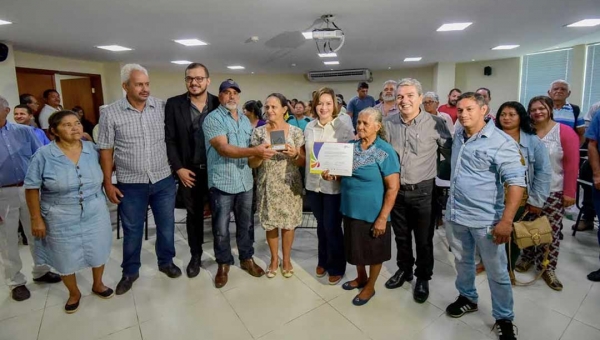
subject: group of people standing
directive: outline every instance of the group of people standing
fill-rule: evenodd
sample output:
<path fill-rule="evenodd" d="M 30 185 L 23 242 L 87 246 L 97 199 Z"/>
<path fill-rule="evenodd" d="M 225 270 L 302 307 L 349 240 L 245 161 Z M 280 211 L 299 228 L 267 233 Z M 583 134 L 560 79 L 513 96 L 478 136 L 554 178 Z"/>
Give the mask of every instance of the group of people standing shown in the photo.
<path fill-rule="evenodd" d="M 317 277 L 327 276 L 331 286 L 341 282 L 348 263 L 357 266 L 357 277 L 342 284 L 344 290 L 361 290 L 351 302 L 358 306 L 366 304 L 375 294 L 375 284 L 383 263 L 391 258 L 392 230 L 395 236 L 398 270 L 384 285 L 392 290 L 417 277 L 412 296 L 420 304 L 428 299 L 434 264 L 433 250 L 435 181 L 441 159 L 450 163 L 450 186 L 445 218 L 446 234 L 456 261 L 458 299 L 447 307 L 449 316 L 458 317 L 477 310 L 475 258 L 479 256 L 486 270 L 493 300 L 493 314 L 500 339 L 515 339 L 512 292 L 505 244 L 509 244 L 513 221 L 527 211 L 531 216 L 545 214 L 554 228 L 549 263 L 543 278 L 555 291 L 563 288 L 555 273 L 564 208 L 574 203 L 579 157 L 579 137 L 570 127 L 553 121 L 553 100 L 544 96 L 532 98 L 527 109 L 517 101 L 504 103 L 493 117 L 489 107 L 489 94 L 453 90 L 449 96 L 455 115 L 439 113 L 437 94 L 424 94 L 419 80 L 409 78 L 384 82 L 383 101 L 376 108 L 369 104 L 365 84 L 359 84 L 358 92 L 344 112 L 333 89 L 322 88 L 312 94 L 311 111 L 316 119 L 305 118 L 299 101 L 293 108 L 280 92 L 266 97 L 263 116 L 256 102 L 240 106 L 241 87 L 231 78 L 220 83 L 218 97 L 207 92 L 211 77 L 206 66 L 194 62 L 185 69 L 186 93 L 163 101 L 151 96 L 149 74 L 141 65 L 127 64 L 120 73 L 126 97 L 101 109 L 97 144 L 82 140 L 83 130 L 76 112 L 61 110 L 50 115 L 48 129 L 54 140 L 42 148 L 32 129 L 6 122 L 8 103 L 1 99 L 1 130 L 8 152 L 1 152 L 0 199 L 13 209 L 4 218 L 12 223 L 20 218 L 29 234 L 36 237 L 32 245 L 35 281 L 58 282 L 61 278 L 70 293 L 64 310 L 71 314 L 78 309 L 81 296 L 74 273 L 91 267 L 94 279 L 92 292 L 103 299 L 128 292 L 139 276 L 144 219 L 149 205 L 157 226 L 156 251 L 159 271 L 174 279 L 183 273 L 174 263 L 174 211 L 176 204 L 187 209 L 186 224 L 191 257 L 185 272 L 190 279 L 200 273 L 204 239 L 204 213 L 210 209 L 217 272 L 214 278 L 217 289 L 227 285 L 230 267 L 235 262 L 230 243 L 230 214 L 234 214 L 240 267 L 254 277 L 294 276 L 291 254 L 295 228 L 301 224 L 304 193 L 317 222 L 318 250 Z M 316 142 L 350 143 L 353 149 L 352 177 L 310 171 Z M 111 252 L 112 232 L 105 196 L 117 205 L 124 231 L 122 277 L 114 291 L 102 283 L 102 272 Z M 265 270 L 254 262 L 254 209 L 265 232 L 272 257 Z M 3 264 L 15 298 L 25 288 L 19 265 L 6 266 L 14 257 L 14 246 L 2 248 Z M 516 264 L 518 272 L 541 267 L 541 249 L 527 249 Z M 275 131 L 284 133 L 285 146 L 276 151 L 270 138 Z M 5 234 L 1 240 L 11 243 L 14 235 Z M 416 259 L 411 247 L 415 237 Z M 447 118 L 458 121 L 454 127 Z"/>

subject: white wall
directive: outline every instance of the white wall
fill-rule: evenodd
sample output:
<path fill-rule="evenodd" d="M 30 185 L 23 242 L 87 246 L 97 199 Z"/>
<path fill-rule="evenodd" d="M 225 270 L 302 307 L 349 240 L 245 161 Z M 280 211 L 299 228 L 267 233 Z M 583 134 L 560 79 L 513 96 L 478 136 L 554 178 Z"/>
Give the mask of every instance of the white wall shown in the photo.
<path fill-rule="evenodd" d="M 477 90 L 480 87 L 485 87 L 490 89 L 492 97 L 490 104 L 492 110 L 497 110 L 500 105 L 507 101 L 519 101 L 520 65 L 520 58 L 510 58 L 508 59 L 492 60 L 477 62 L 462 63 L 456 64 L 456 87 L 460 89 L 464 92 Z M 492 68 L 492 76 L 484 76 L 484 67 L 489 66 Z M 444 93 L 439 95 L 442 103 L 446 102 L 447 93 Z"/>
<path fill-rule="evenodd" d="M 9 103 L 11 111 L 14 106 L 19 104 L 17 81 L 15 67 L 14 53 L 13 52 L 12 45 L 7 44 L 9 51 L 7 59 L 3 62 L 0 63 L 0 96 L 4 97 Z M 9 121 L 14 121 L 13 117 L 12 110 L 8 117 Z"/>
<path fill-rule="evenodd" d="M 231 74 L 210 74 L 211 82 L 208 90 L 215 95 L 221 82 L 229 78 L 234 79 L 239 85 L 241 89 L 241 101 L 243 102 L 251 99 L 264 101 L 267 95 L 273 92 L 279 92 L 283 94 L 289 99 L 295 98 L 305 101 L 309 100 L 313 91 L 325 86 L 333 88 L 335 92 L 343 94 L 346 102 L 355 95 L 358 82 L 347 82 L 315 83 L 307 81 L 303 74 L 269 74 L 265 75 Z M 149 68 L 151 87 L 151 94 L 156 97 L 165 99 L 185 92 L 184 75 L 185 66 L 179 71 L 166 71 Z M 406 77 L 417 78 L 422 84 L 425 92 L 433 87 L 433 67 L 383 71 L 377 71 L 373 73 L 373 81 L 370 85 L 369 93 L 377 99 L 385 81 L 391 79 L 396 80 Z"/>

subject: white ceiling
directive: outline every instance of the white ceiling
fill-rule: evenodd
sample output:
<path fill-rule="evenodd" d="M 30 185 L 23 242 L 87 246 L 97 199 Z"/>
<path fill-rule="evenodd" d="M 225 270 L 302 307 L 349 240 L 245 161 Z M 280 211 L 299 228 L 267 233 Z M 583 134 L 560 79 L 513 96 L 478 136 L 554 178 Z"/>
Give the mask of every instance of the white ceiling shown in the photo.
<path fill-rule="evenodd" d="M 205 63 L 213 73 L 300 73 L 308 71 L 329 69 L 317 55 L 314 41 L 305 40 L 300 33 L 310 27 L 322 14 L 331 13 L 336 16 L 335 22 L 346 33 L 346 43 L 338 53 L 340 64 L 334 69 L 367 68 L 378 70 L 429 65 L 436 62 L 459 62 L 512 57 L 574 43 L 600 42 L 600 26 L 589 28 L 567 28 L 562 26 L 587 18 L 600 18 L 600 0 L 379 0 L 375 1 L 339 0 L 232 0 L 226 1 L 160 0 L 0 0 L 0 19 L 12 21 L 12 25 L 0 26 L 0 40 L 11 42 L 19 50 L 75 58 L 102 61 L 135 62 L 150 66 L 181 69 L 185 66 L 170 65 L 171 60 L 191 60 Z M 474 24 L 462 32 L 435 32 L 442 23 L 467 21 Z M 172 42 L 172 39 L 197 38 L 207 42 L 209 46 L 187 47 Z M 116 53 L 98 49 L 93 46 L 117 44 L 129 47 L 134 51 Z M 489 49 L 500 44 L 520 44 L 520 48 L 508 51 L 493 51 Z M 422 62 L 406 64 L 403 58 L 422 56 Z M 247 69 L 240 71 L 229 71 L 226 65 L 244 65 Z M 246 43 L 250 36 L 260 36 L 258 43 Z"/>

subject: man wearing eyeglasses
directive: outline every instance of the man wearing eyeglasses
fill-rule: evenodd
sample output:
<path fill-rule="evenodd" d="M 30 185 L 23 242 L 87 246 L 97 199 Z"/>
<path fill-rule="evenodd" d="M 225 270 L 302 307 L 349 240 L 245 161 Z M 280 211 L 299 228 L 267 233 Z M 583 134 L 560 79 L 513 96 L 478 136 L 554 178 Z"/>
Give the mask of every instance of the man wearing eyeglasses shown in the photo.
<path fill-rule="evenodd" d="M 205 118 L 209 113 L 220 105 L 218 97 L 208 93 L 207 89 L 210 83 L 209 71 L 202 63 L 192 63 L 186 68 L 184 81 L 188 92 L 168 99 L 165 108 L 165 137 L 169 162 L 173 171 L 178 175 L 179 185 L 177 196 L 177 204 L 184 207 L 187 211 L 186 225 L 191 255 L 191 259 L 186 269 L 188 277 L 193 278 L 199 274 L 201 265 L 202 247 L 204 240 L 203 225 L 203 212 L 208 193 L 205 140 L 202 125 Z"/>

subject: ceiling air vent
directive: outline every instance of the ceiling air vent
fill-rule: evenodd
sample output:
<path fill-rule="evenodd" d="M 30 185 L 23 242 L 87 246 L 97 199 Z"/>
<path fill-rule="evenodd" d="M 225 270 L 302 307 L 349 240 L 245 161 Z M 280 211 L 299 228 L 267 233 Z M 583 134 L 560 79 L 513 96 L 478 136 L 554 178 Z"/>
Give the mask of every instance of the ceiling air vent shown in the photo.
<path fill-rule="evenodd" d="M 371 81 L 371 71 L 368 69 L 351 69 L 349 70 L 321 71 L 312 71 L 307 73 L 307 77 L 309 81 L 314 82 L 330 82 L 353 81 Z"/>

